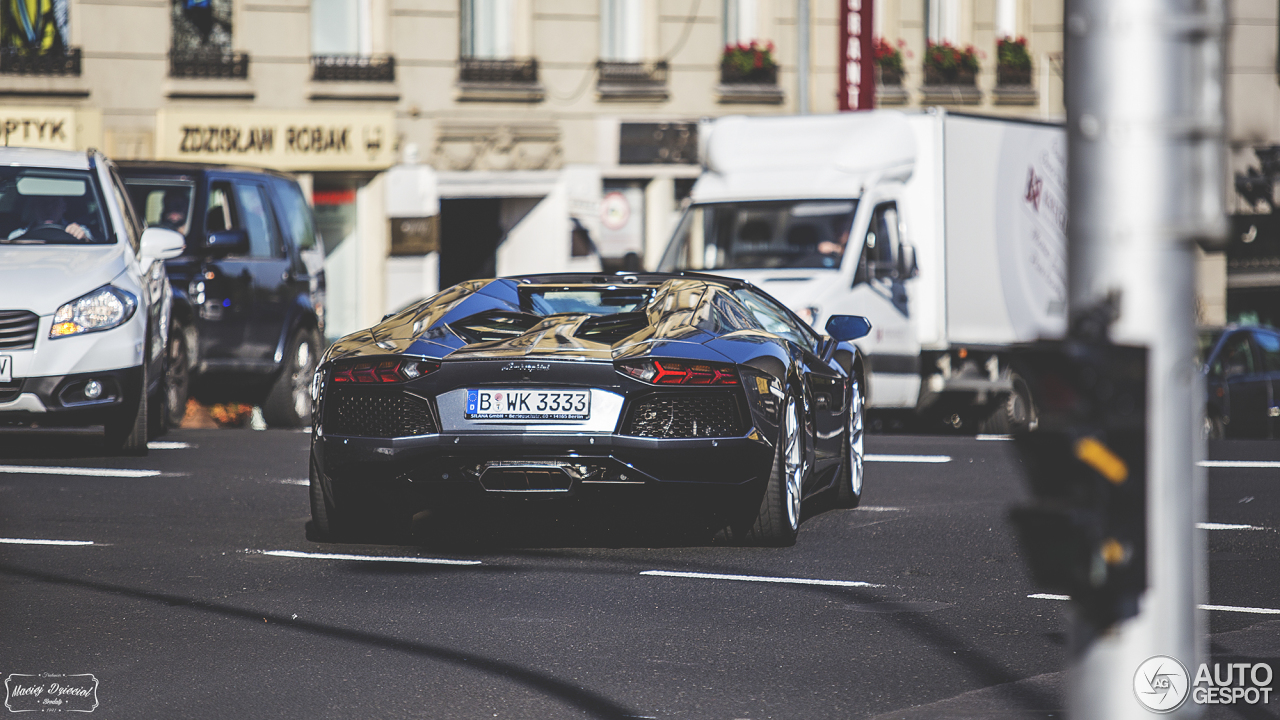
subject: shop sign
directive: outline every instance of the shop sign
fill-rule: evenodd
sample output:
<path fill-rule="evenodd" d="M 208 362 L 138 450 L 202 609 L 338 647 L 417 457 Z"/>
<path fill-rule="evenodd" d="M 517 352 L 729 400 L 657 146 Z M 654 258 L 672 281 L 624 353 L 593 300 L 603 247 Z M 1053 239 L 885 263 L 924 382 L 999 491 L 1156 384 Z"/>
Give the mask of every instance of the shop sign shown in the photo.
<path fill-rule="evenodd" d="M 393 113 L 260 112 L 217 113 L 162 110 L 157 114 L 157 155 L 158 159 L 245 164 L 296 171 L 354 170 L 385 169 L 394 163 L 395 124 Z"/>
<path fill-rule="evenodd" d="M 0 108 L 0 145 L 8 147 L 28 147 L 63 150 L 83 150 L 97 140 L 92 137 L 100 127 L 100 117 L 90 112 L 63 107 L 10 106 Z"/>

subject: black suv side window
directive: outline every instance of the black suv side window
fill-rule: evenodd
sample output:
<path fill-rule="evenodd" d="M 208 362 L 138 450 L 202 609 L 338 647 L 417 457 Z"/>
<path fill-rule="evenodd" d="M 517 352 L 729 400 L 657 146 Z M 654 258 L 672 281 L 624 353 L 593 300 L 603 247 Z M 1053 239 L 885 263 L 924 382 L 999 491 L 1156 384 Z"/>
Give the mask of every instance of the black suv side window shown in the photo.
<path fill-rule="evenodd" d="M 1261 331 L 1254 331 L 1253 336 L 1261 352 L 1263 371 L 1269 373 L 1280 372 L 1280 336 L 1269 332 Z"/>
<path fill-rule="evenodd" d="M 276 223 L 265 188 L 255 183 L 244 183 L 238 182 L 235 186 L 237 203 L 239 207 L 243 228 L 248 235 L 250 249 L 249 256 L 255 258 L 278 258 L 284 255 Z"/>
<path fill-rule="evenodd" d="M 291 182 L 277 180 L 274 184 L 278 191 L 284 208 L 284 223 L 289 233 L 299 250 L 312 250 L 316 244 L 316 235 L 311 210 L 299 188 Z"/>
<path fill-rule="evenodd" d="M 1249 338 L 1249 333 L 1241 332 L 1229 337 L 1211 370 L 1212 375 L 1228 378 L 1237 376 L 1252 375 L 1256 372 L 1253 352 Z"/>
<path fill-rule="evenodd" d="M 206 232 L 210 234 L 238 229 L 238 219 L 235 212 L 230 182 L 213 182 L 210 187 L 209 197 L 206 214 Z"/>

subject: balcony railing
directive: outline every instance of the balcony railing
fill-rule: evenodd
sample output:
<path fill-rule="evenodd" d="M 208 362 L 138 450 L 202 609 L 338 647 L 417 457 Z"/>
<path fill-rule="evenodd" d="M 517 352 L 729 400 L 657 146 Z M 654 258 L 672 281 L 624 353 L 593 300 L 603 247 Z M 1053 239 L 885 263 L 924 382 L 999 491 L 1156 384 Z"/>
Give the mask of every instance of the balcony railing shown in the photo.
<path fill-rule="evenodd" d="M 170 76 L 176 78 L 217 79 L 246 79 L 250 58 L 249 53 L 215 49 L 211 50 L 175 50 L 170 52 Z"/>
<path fill-rule="evenodd" d="M 607 84 L 636 86 L 637 85 L 666 85 L 668 78 L 668 64 L 665 60 L 651 63 L 633 62 L 621 62 L 600 60 L 597 64 L 599 85 L 603 86 Z"/>
<path fill-rule="evenodd" d="M 329 56 L 316 55 L 311 58 L 313 69 L 313 81 L 390 82 L 395 81 L 395 58 L 389 55 L 371 56 L 337 55 Z"/>
<path fill-rule="evenodd" d="M 69 48 L 59 52 L 40 54 L 33 54 L 16 48 L 6 47 L 0 49 L 0 74 L 52 76 L 81 76 L 81 49 L 77 47 Z"/>
<path fill-rule="evenodd" d="M 536 59 L 487 59 L 464 57 L 459 59 L 459 82 L 466 83 L 520 84 L 535 84 L 538 80 L 538 63 Z"/>

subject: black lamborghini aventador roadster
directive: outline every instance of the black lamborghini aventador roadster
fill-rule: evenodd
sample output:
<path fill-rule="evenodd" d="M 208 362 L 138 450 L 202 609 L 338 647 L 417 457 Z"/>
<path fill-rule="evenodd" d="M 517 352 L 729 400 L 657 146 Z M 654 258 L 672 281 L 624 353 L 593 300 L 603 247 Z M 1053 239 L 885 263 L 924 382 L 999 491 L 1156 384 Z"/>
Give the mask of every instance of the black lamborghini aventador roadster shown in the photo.
<path fill-rule="evenodd" d="M 325 353 L 315 376 L 310 482 L 313 533 L 323 539 L 360 540 L 375 531 L 445 514 L 535 498 L 571 504 L 609 497 L 696 499 L 740 542 L 792 545 L 801 522 L 802 501 L 829 489 L 846 508 L 858 505 L 863 489 L 863 360 L 852 341 L 871 329 L 865 317 L 833 316 L 821 336 L 774 299 L 748 283 L 714 276 L 686 274 L 538 275 L 463 282 L 339 341 Z M 546 504 L 528 504 L 531 513 Z"/>

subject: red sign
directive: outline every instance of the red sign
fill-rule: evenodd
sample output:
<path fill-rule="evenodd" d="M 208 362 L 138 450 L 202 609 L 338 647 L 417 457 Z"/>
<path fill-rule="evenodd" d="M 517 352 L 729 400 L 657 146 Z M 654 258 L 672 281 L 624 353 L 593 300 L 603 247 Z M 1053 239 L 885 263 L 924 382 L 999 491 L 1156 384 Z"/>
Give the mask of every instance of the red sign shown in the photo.
<path fill-rule="evenodd" d="M 874 0 L 841 0 L 840 50 L 839 73 L 839 107 L 840 111 L 871 109 L 875 107 L 874 55 L 872 34 L 874 26 L 873 19 Z"/>

